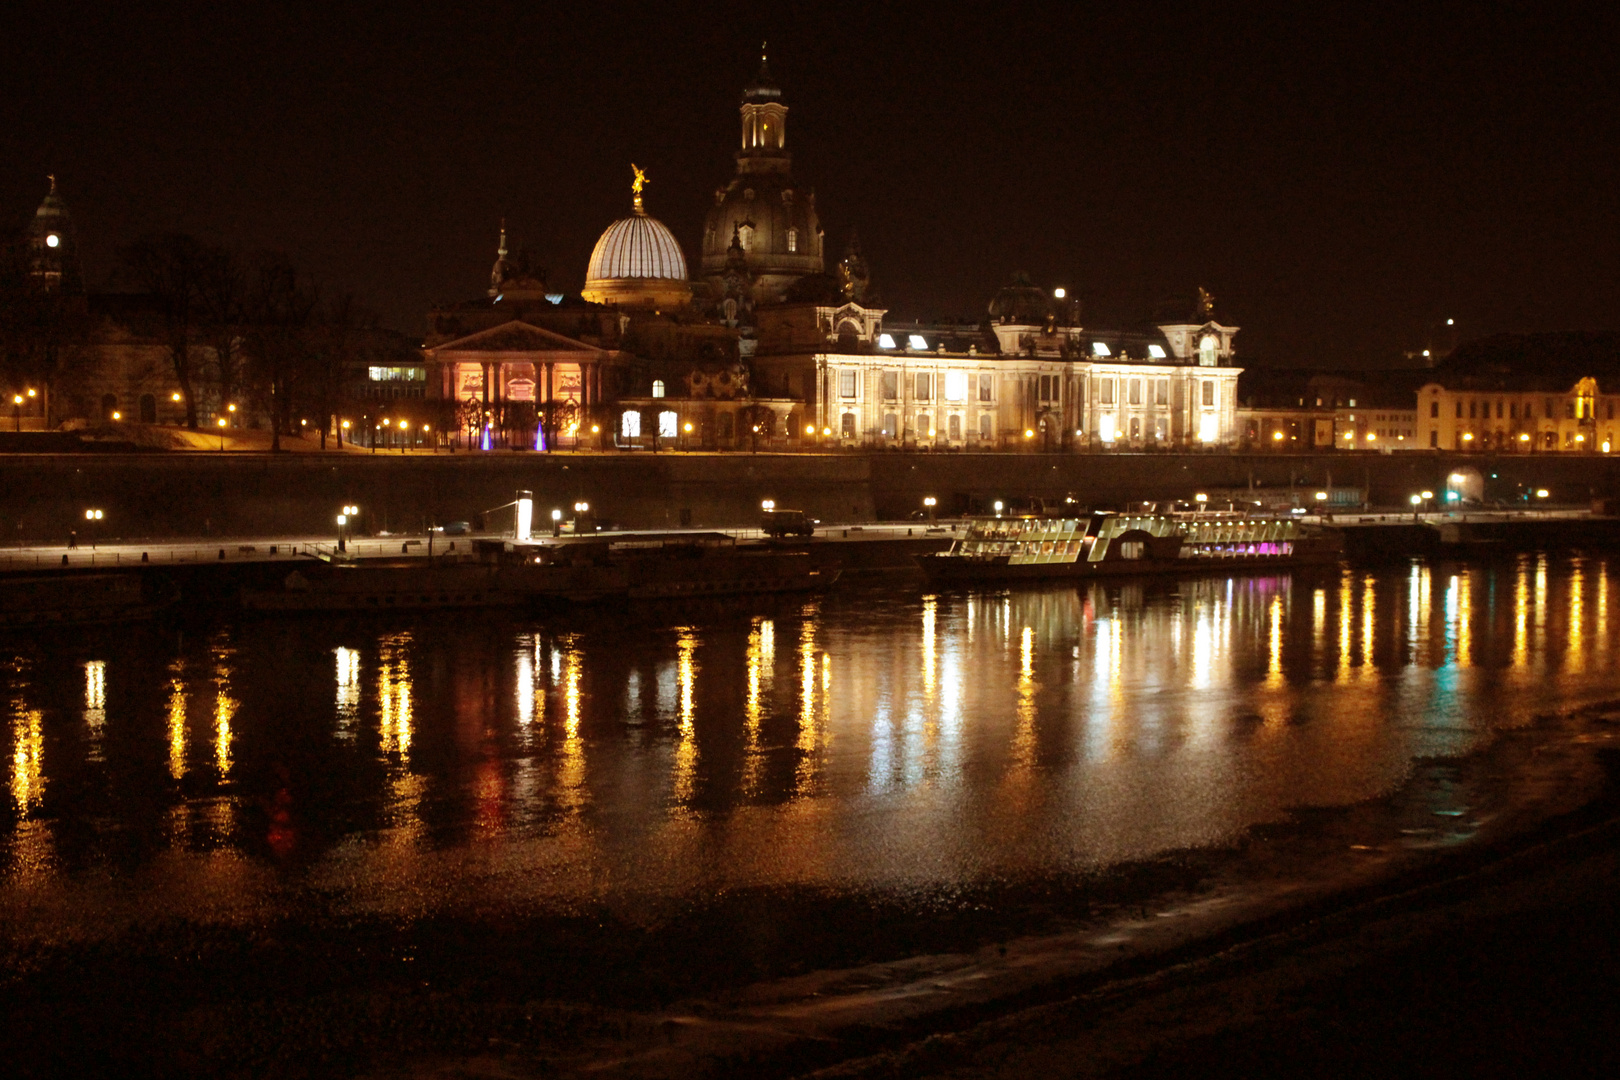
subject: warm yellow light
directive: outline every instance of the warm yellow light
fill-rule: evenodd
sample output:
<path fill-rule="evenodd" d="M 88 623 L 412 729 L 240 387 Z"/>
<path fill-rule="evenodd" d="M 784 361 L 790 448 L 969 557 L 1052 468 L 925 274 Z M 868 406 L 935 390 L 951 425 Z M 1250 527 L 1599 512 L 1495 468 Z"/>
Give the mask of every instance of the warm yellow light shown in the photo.
<path fill-rule="evenodd" d="M 181 401 L 182 396 L 179 392 L 175 392 L 171 394 L 171 401 L 176 402 Z"/>
<path fill-rule="evenodd" d="M 1465 442 L 1473 440 L 1474 436 L 1472 433 L 1464 433 L 1462 437 Z"/>
<path fill-rule="evenodd" d="M 1421 496 L 1425 501 L 1433 499 L 1434 496 L 1432 491 L 1424 490 L 1421 494 Z"/>
<path fill-rule="evenodd" d="M 1328 497 L 1328 493 L 1324 491 L 1320 491 L 1313 494 L 1316 501 L 1325 501 Z"/>
<path fill-rule="evenodd" d="M 1521 433 L 1519 436 L 1519 440 L 1522 442 L 1528 442 L 1531 437 L 1528 433 Z"/>
<path fill-rule="evenodd" d="M 422 431 L 427 432 L 431 430 L 430 425 L 426 424 L 422 425 Z"/>
<path fill-rule="evenodd" d="M 1415 494 L 1410 497 L 1410 502 L 1415 506 L 1419 505 L 1423 501 L 1420 495 Z"/>
<path fill-rule="evenodd" d="M 1035 433 L 1032 429 L 1026 429 L 1023 436 L 1027 439 L 1033 438 Z"/>
<path fill-rule="evenodd" d="M 26 392 L 28 397 L 32 398 L 36 397 L 37 393 L 35 389 L 29 388 Z"/>
<path fill-rule="evenodd" d="M 237 405 L 233 403 L 226 405 L 229 412 L 233 413 L 237 411 Z"/>
<path fill-rule="evenodd" d="M 1602 452 L 1607 453 L 1611 452 L 1611 443 L 1609 440 L 1605 440 L 1601 446 Z"/>
<path fill-rule="evenodd" d="M 805 432 L 808 435 L 812 435 L 816 432 L 813 424 L 809 424 L 811 425 L 806 425 Z"/>
<path fill-rule="evenodd" d="M 766 499 L 761 502 L 761 510 L 770 511 L 775 510 L 775 501 L 772 499 Z"/>
<path fill-rule="evenodd" d="M 1578 443 L 1585 442 L 1584 435 L 1578 434 L 1575 437 L 1575 441 Z"/>
<path fill-rule="evenodd" d="M 1272 437 L 1276 441 L 1281 441 L 1285 437 L 1283 432 L 1279 430 L 1274 432 Z"/>
<path fill-rule="evenodd" d="M 20 406 L 23 402 L 24 398 L 20 395 L 14 395 L 13 399 L 14 405 Z"/>
<path fill-rule="evenodd" d="M 1353 432 L 1344 432 L 1344 438 L 1348 440 L 1353 439 Z"/>
<path fill-rule="evenodd" d="M 400 430 L 406 430 L 409 426 L 409 422 L 405 420 L 401 420 L 399 423 Z"/>
<path fill-rule="evenodd" d="M 1195 501 L 1202 504 L 1208 502 L 1208 496 L 1204 493 L 1197 493 L 1194 497 Z"/>
<path fill-rule="evenodd" d="M 936 498 L 932 496 L 928 496 L 923 499 L 923 503 L 925 506 L 932 507 L 937 504 Z"/>
<path fill-rule="evenodd" d="M 227 425 L 227 421 L 223 418 L 219 418 L 217 421 L 217 425 L 221 428 L 225 428 Z"/>
<path fill-rule="evenodd" d="M 689 433 L 693 430 L 693 426 L 691 422 L 686 422 L 684 425 L 684 432 Z"/>
<path fill-rule="evenodd" d="M 1066 289 L 1062 287 L 1054 288 L 1053 297 L 1060 300 L 1066 298 Z"/>
<path fill-rule="evenodd" d="M 1550 492 L 1546 489 L 1538 489 L 1535 494 L 1539 498 L 1547 498 Z"/>
<path fill-rule="evenodd" d="M 823 430 L 823 436 L 831 436 L 831 431 L 830 427 L 825 427 Z M 760 429 L 756 426 L 753 430 L 757 431 Z"/>
<path fill-rule="evenodd" d="M 1367 441 L 1371 442 L 1376 440 L 1376 434 L 1373 432 L 1368 432 L 1366 436 Z"/>
<path fill-rule="evenodd" d="M 382 426 L 391 426 L 392 422 L 390 418 L 384 418 L 381 422 Z"/>
<path fill-rule="evenodd" d="M 343 420 L 340 425 L 343 430 L 348 430 L 351 426 L 349 420 Z"/>
<path fill-rule="evenodd" d="M 121 412 L 115 410 L 111 415 L 111 418 L 115 421 L 121 421 Z"/>
<path fill-rule="evenodd" d="M 592 433 L 599 433 L 600 429 L 599 425 L 593 424 L 591 428 Z"/>
<path fill-rule="evenodd" d="M 347 521 L 347 516 L 343 514 L 339 514 L 336 518 L 336 523 L 340 526 L 346 525 Z"/>

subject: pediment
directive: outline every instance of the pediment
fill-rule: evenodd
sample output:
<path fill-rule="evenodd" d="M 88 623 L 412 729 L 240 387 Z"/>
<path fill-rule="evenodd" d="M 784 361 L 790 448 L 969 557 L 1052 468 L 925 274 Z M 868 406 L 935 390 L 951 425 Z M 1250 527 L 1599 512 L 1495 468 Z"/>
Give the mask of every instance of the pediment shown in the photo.
<path fill-rule="evenodd" d="M 447 353 L 483 353 L 506 354 L 563 353 L 601 354 L 600 349 L 520 320 L 513 320 L 434 347 L 429 351 L 436 354 Z"/>

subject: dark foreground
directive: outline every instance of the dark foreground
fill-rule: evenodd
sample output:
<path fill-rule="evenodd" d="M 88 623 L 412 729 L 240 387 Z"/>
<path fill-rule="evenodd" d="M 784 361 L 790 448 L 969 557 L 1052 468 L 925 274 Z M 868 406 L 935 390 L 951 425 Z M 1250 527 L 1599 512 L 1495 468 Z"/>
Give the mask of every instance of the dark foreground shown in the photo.
<path fill-rule="evenodd" d="M 1234 849 L 1192 852 L 1087 878 L 1009 882 L 924 909 L 867 898 L 790 891 L 736 892 L 628 921 L 597 910 L 544 919 L 310 917 L 248 929 L 199 928 L 182 919 L 90 946 L 58 941 L 4 946 L 0 1030 L 9 1076 L 768 1076 L 893 1077 L 1374 1075 L 1613 1075 L 1620 1062 L 1620 964 L 1616 943 L 1620 887 L 1620 707 L 1600 707 L 1507 738 L 1467 760 L 1426 762 L 1394 796 L 1253 831 Z M 1491 825 L 1453 847 L 1434 815 L 1460 799 Z"/>

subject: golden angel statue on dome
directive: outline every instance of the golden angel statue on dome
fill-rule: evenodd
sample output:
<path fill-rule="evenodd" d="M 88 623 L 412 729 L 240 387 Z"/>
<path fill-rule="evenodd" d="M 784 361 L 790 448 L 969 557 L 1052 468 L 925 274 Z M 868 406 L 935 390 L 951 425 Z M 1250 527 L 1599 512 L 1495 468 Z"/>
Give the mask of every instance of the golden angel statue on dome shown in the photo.
<path fill-rule="evenodd" d="M 632 185 L 632 190 L 634 194 L 639 196 L 642 193 L 647 181 L 645 172 L 632 162 L 632 169 L 635 175 Z"/>

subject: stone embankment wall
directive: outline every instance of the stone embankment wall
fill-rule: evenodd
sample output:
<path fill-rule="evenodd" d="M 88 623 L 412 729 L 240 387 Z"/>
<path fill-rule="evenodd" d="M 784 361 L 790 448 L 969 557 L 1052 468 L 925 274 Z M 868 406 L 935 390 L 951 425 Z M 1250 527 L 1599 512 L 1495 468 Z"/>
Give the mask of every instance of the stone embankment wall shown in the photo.
<path fill-rule="evenodd" d="M 1620 494 L 1620 462 L 1607 458 L 1548 456 L 1502 457 L 1438 455 L 1153 455 L 869 454 L 789 455 L 468 453 L 417 456 L 216 454 L 0 455 L 0 542 L 64 540 L 69 529 L 115 537 L 329 534 L 342 504 L 361 505 L 364 530 L 419 531 L 426 524 L 472 519 L 479 513 L 510 502 L 519 488 L 535 492 L 537 527 L 544 527 L 551 510 L 587 500 L 602 519 L 628 527 L 753 525 L 765 497 L 835 524 L 901 518 L 921 508 L 924 496 L 937 497 L 941 513 L 1002 498 L 1037 496 L 1103 505 L 1131 500 L 1181 498 L 1205 489 L 1346 486 L 1367 486 L 1375 503 L 1400 506 L 1418 489 L 1442 490 L 1449 472 L 1464 466 L 1484 475 L 1487 498 L 1510 498 L 1523 487 L 1550 489 L 1553 502 L 1573 503 Z M 103 509 L 102 523 L 87 527 L 84 510 Z"/>

